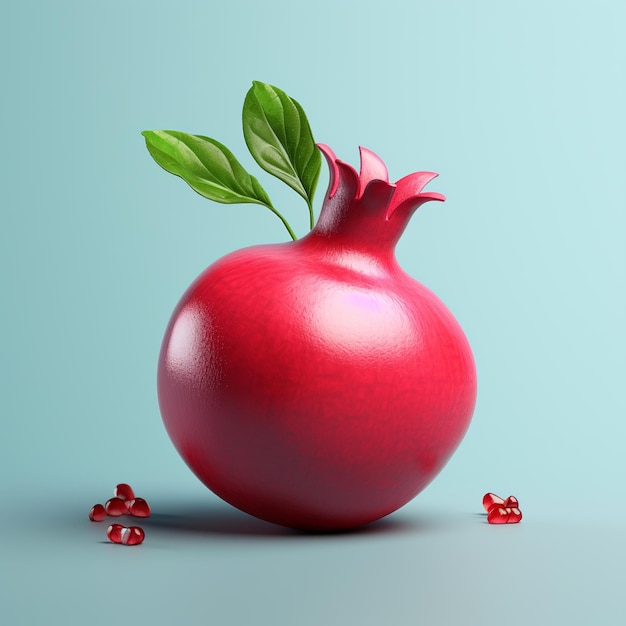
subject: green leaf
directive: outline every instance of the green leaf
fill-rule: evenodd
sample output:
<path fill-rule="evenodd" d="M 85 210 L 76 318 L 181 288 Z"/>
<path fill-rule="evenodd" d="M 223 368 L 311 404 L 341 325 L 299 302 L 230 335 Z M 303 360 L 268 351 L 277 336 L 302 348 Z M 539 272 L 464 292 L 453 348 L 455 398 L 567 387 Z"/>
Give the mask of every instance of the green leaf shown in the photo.
<path fill-rule="evenodd" d="M 186 182 L 199 194 L 211 200 L 222 203 L 257 203 L 273 209 L 270 199 L 258 181 L 245 170 L 230 151 L 225 146 L 213 139 L 199 135 L 193 135 L 177 131 L 160 130 L 152 131 L 142 131 L 148 150 L 156 162 L 167 171 L 182 178 Z"/>
<path fill-rule="evenodd" d="M 313 197 L 321 168 L 321 155 L 315 144 L 307 118 L 300 104 L 291 98 L 283 91 L 268 84 L 255 81 L 245 97 L 242 116 L 245 141 L 252 155 L 261 168 L 286 183 L 305 199 L 311 210 Z"/>

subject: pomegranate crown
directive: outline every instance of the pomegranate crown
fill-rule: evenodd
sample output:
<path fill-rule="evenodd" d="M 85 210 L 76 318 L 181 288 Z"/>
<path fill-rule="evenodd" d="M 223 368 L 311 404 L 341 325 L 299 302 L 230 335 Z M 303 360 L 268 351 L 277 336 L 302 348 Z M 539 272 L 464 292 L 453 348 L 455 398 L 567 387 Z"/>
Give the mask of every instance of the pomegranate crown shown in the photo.
<path fill-rule="evenodd" d="M 360 173 L 347 163 L 337 158 L 332 149 L 328 145 L 317 143 L 318 147 L 327 160 L 330 171 L 330 178 L 328 192 L 328 200 L 332 199 L 340 188 L 349 193 L 355 201 L 367 202 L 371 196 L 387 195 L 387 208 L 385 217 L 387 221 L 399 208 L 406 209 L 414 208 L 429 200 L 445 201 L 445 195 L 434 192 L 421 192 L 426 184 L 439 175 L 437 173 L 425 171 L 415 172 L 403 177 L 395 183 L 390 183 L 387 168 L 381 158 L 372 151 L 363 147 L 359 147 L 360 155 Z"/>

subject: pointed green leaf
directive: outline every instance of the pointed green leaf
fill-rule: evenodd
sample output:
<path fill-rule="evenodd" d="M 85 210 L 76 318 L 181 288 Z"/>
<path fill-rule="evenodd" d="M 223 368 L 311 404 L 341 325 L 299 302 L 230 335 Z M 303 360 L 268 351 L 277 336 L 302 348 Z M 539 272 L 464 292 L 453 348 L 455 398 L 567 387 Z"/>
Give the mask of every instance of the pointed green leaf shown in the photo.
<path fill-rule="evenodd" d="M 307 118 L 300 104 L 291 98 L 283 91 L 268 84 L 255 81 L 245 97 L 243 109 L 243 130 L 246 143 L 252 155 L 261 168 L 283 181 L 303 197 L 311 208 L 313 197 L 321 168 L 321 155 L 315 144 Z"/>
<path fill-rule="evenodd" d="M 222 144 L 213 139 L 199 135 L 193 135 L 177 131 L 158 130 L 143 132 L 148 150 L 156 162 L 167 171 L 180 177 L 201 195 L 211 200 L 222 203 L 256 203 L 272 208 L 271 202 L 267 194 L 258 181 L 245 170 L 230 151 Z"/>

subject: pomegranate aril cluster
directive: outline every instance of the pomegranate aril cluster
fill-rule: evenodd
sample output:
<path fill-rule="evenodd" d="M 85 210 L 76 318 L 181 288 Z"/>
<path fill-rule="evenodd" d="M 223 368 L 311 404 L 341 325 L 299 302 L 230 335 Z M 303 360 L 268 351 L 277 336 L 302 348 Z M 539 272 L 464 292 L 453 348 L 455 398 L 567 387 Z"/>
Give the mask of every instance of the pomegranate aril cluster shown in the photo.
<path fill-rule="evenodd" d="M 131 486 L 125 483 L 120 483 L 115 488 L 113 497 L 106 501 L 105 505 L 99 504 L 94 505 L 89 513 L 89 519 L 97 523 L 105 520 L 107 516 L 116 517 L 127 515 L 142 518 L 150 517 L 150 507 L 145 499 L 136 497 Z M 143 529 L 137 526 L 126 527 L 120 524 L 112 524 L 107 529 L 106 534 L 111 542 L 127 545 L 137 545 L 143 542 L 145 535 Z"/>
<path fill-rule="evenodd" d="M 487 513 L 487 521 L 491 524 L 507 524 L 518 523 L 522 520 L 522 515 L 517 498 L 513 496 L 504 499 L 493 493 L 486 493 L 483 498 L 483 506 Z"/>

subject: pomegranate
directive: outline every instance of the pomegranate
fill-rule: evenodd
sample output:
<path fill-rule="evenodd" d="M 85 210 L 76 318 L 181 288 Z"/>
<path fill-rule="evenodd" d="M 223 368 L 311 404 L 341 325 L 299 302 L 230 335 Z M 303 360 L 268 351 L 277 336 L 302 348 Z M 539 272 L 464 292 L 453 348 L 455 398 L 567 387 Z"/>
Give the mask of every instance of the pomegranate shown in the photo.
<path fill-rule="evenodd" d="M 470 346 L 459 324 L 436 295 L 402 271 L 393 251 L 413 212 L 427 200 L 445 200 L 442 195 L 421 190 L 437 174 L 419 171 L 390 184 L 385 165 L 374 153 L 361 147 L 361 174 L 335 156 L 328 146 L 317 144 L 329 163 L 330 183 L 317 224 L 304 238 L 294 241 L 250 247 L 225 256 L 203 272 L 182 296 L 167 327 L 158 363 L 158 396 L 165 428 L 185 462 L 208 488 L 235 507 L 268 521 L 299 529 L 334 530 L 351 528 L 379 519 L 407 503 L 437 475 L 459 444 L 469 425 L 476 399 L 476 373 Z"/>

